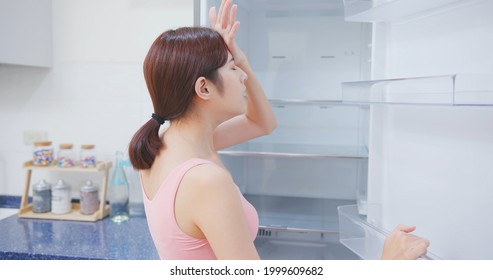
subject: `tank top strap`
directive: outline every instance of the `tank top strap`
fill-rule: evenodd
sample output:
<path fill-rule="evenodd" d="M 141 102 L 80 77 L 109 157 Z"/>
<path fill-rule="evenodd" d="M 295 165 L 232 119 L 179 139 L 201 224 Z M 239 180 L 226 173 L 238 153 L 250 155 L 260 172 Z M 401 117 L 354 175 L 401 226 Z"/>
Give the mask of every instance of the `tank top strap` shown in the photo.
<path fill-rule="evenodd" d="M 199 165 L 206 164 L 214 164 L 213 162 L 208 160 L 197 158 L 192 158 L 178 165 L 175 169 L 170 172 L 162 184 L 160 189 L 167 189 L 169 193 L 169 197 L 173 197 L 173 206 L 175 197 L 181 182 L 186 173 L 191 169 Z M 165 188 L 166 185 L 169 189 Z"/>
<path fill-rule="evenodd" d="M 206 164 L 216 164 L 213 162 L 208 160 L 197 158 L 192 158 L 180 164 L 173 170 L 168 175 L 168 177 L 172 177 L 177 179 L 180 181 L 184 176 L 190 169 L 199 165 Z"/>
<path fill-rule="evenodd" d="M 213 162 L 208 160 L 197 158 L 192 158 L 180 164 L 173 169 L 169 173 L 161 184 L 155 195 L 153 199 L 149 199 L 145 191 L 142 177 L 142 173 L 140 173 L 140 179 L 141 185 L 144 195 L 144 199 L 150 203 L 157 199 L 159 200 L 162 199 L 162 194 L 169 199 L 166 199 L 166 203 L 170 203 L 174 204 L 174 198 L 181 182 L 186 173 L 192 168 L 199 165 L 206 164 L 216 164 Z"/>

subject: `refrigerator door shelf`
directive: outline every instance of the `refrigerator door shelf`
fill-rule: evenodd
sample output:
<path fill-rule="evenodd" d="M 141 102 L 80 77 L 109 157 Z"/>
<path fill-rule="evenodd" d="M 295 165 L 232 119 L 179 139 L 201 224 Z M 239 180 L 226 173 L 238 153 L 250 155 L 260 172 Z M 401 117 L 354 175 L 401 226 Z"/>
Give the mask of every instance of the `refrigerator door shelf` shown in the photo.
<path fill-rule="evenodd" d="M 468 4 L 475 1 L 459 0 L 429 0 L 425 1 L 405 0 L 344 0 L 345 19 L 348 21 L 359 22 L 394 22 L 406 20 L 436 12 L 437 10 L 441 10 L 452 7 L 456 7 L 462 4 Z"/>
<path fill-rule="evenodd" d="M 333 145 L 301 144 L 280 143 L 248 142 L 243 145 L 239 145 L 234 147 L 228 148 L 219 152 L 220 155 L 237 156 L 262 156 L 283 157 L 292 158 L 296 157 L 309 158 L 335 158 L 358 159 L 368 159 L 368 150 L 366 146 L 351 146 Z"/>
<path fill-rule="evenodd" d="M 367 221 L 367 216 L 359 214 L 357 205 L 347 205 L 338 207 L 339 221 L 339 234 L 340 242 L 361 258 L 371 260 L 380 259 L 385 239 L 389 234 L 389 232 L 379 226 L 380 222 L 376 218 L 380 209 L 379 205 L 372 204 L 368 206 L 368 212 L 373 214 L 371 221 Z M 443 259 L 438 256 L 429 251 L 422 259 L 438 260 Z"/>
<path fill-rule="evenodd" d="M 493 106 L 493 75 L 489 74 L 455 74 L 453 75 L 418 77 L 378 80 L 347 82 L 342 83 L 343 97 L 343 102 L 347 103 L 364 104 L 385 104 L 430 105 L 457 106 Z"/>

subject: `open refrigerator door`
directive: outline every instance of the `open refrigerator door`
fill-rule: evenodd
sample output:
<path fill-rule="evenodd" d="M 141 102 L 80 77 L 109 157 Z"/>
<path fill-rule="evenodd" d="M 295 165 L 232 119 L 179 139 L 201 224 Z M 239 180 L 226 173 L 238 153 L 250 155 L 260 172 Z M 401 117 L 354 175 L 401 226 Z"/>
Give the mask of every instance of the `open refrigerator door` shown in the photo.
<path fill-rule="evenodd" d="M 493 20 L 489 13 L 493 8 L 493 1 L 440 0 L 430 1 L 395 0 L 379 1 L 344 0 L 347 21 L 368 22 L 373 23 L 371 79 L 347 81 L 342 84 L 344 104 L 366 104 L 370 106 L 367 214 L 362 216 L 350 207 L 339 207 L 341 242 L 362 258 L 375 259 L 381 249 L 383 237 L 398 224 L 417 225 L 416 235 L 425 237 L 431 241 L 427 257 L 433 259 L 493 259 L 493 242 L 489 233 L 493 228 L 489 222 L 493 209 L 490 199 L 493 195 L 493 177 L 491 170 L 493 163 L 493 131 L 490 126 L 493 119 L 493 56 L 491 50 L 493 46 Z"/>

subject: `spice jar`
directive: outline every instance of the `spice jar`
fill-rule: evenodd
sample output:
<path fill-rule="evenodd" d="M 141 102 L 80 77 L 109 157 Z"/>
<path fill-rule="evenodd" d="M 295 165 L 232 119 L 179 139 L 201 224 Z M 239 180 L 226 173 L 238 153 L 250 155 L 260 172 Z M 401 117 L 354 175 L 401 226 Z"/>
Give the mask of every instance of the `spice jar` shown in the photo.
<path fill-rule="evenodd" d="M 37 184 L 33 186 L 33 203 L 32 211 L 35 213 L 41 213 L 50 212 L 51 210 L 51 185 L 43 179 Z"/>
<path fill-rule="evenodd" d="M 94 213 L 98 210 L 99 206 L 98 189 L 98 187 L 93 184 L 91 180 L 88 180 L 85 185 L 81 187 L 80 194 L 80 213 L 85 215 L 89 215 Z"/>
<path fill-rule="evenodd" d="M 47 166 L 52 164 L 53 160 L 53 153 L 52 142 L 50 141 L 46 141 L 42 142 L 36 142 L 34 143 L 33 154 L 33 165 L 42 166 Z"/>
<path fill-rule="evenodd" d="M 87 144 L 88 145 L 83 145 L 81 146 L 80 155 L 80 163 L 81 167 L 86 168 L 91 168 L 96 167 L 96 154 L 95 147 L 96 146 Z"/>
<path fill-rule="evenodd" d="M 62 168 L 75 166 L 75 155 L 72 144 L 61 144 L 60 143 L 59 148 L 57 155 L 57 163 L 58 167 L 62 167 Z"/>
<path fill-rule="evenodd" d="M 51 212 L 54 214 L 63 214 L 68 213 L 72 210 L 71 197 L 71 186 L 66 183 L 62 180 L 59 180 L 56 185 L 54 185 L 52 189 Z"/>

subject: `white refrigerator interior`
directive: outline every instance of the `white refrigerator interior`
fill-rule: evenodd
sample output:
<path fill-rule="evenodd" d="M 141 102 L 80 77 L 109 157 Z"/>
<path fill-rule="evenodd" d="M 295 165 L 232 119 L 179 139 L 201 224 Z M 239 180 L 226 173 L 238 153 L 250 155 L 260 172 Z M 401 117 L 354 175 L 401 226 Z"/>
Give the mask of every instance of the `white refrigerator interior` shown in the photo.
<path fill-rule="evenodd" d="M 493 100 L 493 1 L 481 0 L 235 0 L 239 7 L 238 19 L 241 23 L 237 41 L 247 55 L 273 107 L 279 126 L 273 134 L 221 151 L 221 156 L 244 195 L 256 208 L 259 213 L 261 228 L 255 242 L 262 259 L 375 259 L 380 257 L 385 236 L 398 224 L 417 225 L 416 234 L 430 239 L 431 243 L 426 259 L 493 259 L 492 219 L 493 211 Z M 196 25 L 208 26 L 208 11 L 211 6 L 219 7 L 220 0 L 196 0 Z"/>
<path fill-rule="evenodd" d="M 347 20 L 373 23 L 372 50 L 372 80 L 343 83 L 343 100 L 348 103 L 371 104 L 370 124 L 367 216 L 359 216 L 354 208 L 341 208 L 341 241 L 363 258 L 374 258 L 378 255 L 373 244 L 381 244 L 384 234 L 400 223 L 418 226 L 415 233 L 430 239 L 429 257 L 445 259 L 493 259 L 492 219 L 493 209 L 493 125 L 493 16 L 493 1 L 463 1 L 451 0 L 429 1 L 402 0 L 386 1 L 354 1 L 346 0 L 345 4 Z"/>
<path fill-rule="evenodd" d="M 342 1 L 301 1 L 285 0 L 279 1 L 237 0 L 240 26 L 237 36 L 238 43 L 245 52 L 270 101 L 279 125 L 273 134 L 221 151 L 221 156 L 242 192 L 258 211 L 261 228 L 255 242 L 260 255 L 264 259 L 358 259 L 357 255 L 339 243 L 338 206 L 356 204 L 358 197 L 366 197 L 368 157 L 368 125 L 369 105 L 342 104 L 341 82 L 370 78 L 371 24 L 346 22 L 344 18 L 344 7 Z M 220 1 L 196 1 L 196 25 L 209 26 L 208 11 L 211 6 L 219 7 Z"/>

